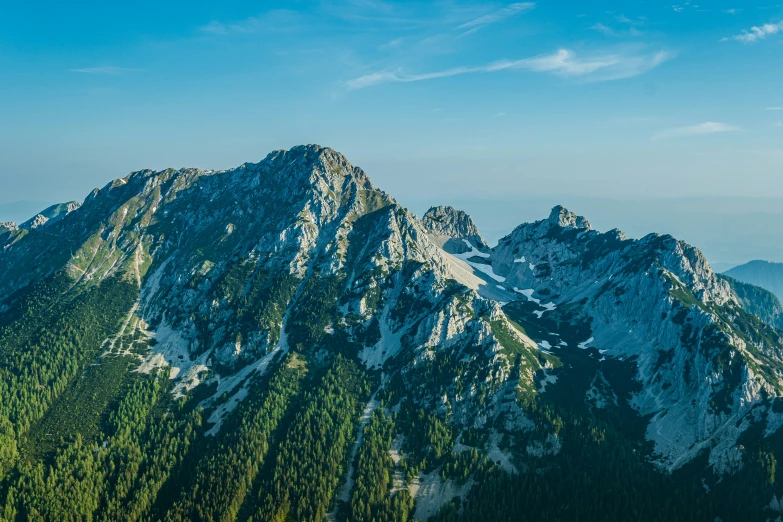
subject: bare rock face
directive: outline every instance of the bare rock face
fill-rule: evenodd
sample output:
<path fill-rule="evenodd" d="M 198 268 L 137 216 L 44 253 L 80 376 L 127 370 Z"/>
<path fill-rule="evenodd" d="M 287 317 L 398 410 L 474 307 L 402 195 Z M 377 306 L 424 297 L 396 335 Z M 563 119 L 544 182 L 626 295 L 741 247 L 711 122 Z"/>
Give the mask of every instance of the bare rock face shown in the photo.
<path fill-rule="evenodd" d="M 422 219 L 422 223 L 434 233 L 459 239 L 469 239 L 477 236 L 481 236 L 471 217 L 463 211 L 454 208 L 450 206 L 437 206 L 429 209 Z"/>
<path fill-rule="evenodd" d="M 432 235 L 438 238 L 447 251 L 454 253 L 463 253 L 469 250 L 471 245 L 482 251 L 489 248 L 472 219 L 467 213 L 449 206 L 437 206 L 429 209 L 422 218 L 422 223 Z"/>
<path fill-rule="evenodd" d="M 743 429 L 743 419 L 768 396 L 779 396 L 781 387 L 780 377 L 762 376 L 753 359 L 739 356 L 750 349 L 761 353 L 766 365 L 781 366 L 780 334 L 762 325 L 776 339 L 774 348 L 762 339 L 767 333 L 747 338 L 742 334 L 747 320 L 726 282 L 716 277 L 699 250 L 670 236 L 651 234 L 639 240 L 630 240 L 617 230 L 601 234 L 591 228 L 587 220 L 557 206 L 547 220 L 519 226 L 492 251 L 491 261 L 494 271 L 506 278 L 506 285 L 550 296 L 554 306 L 573 306 L 579 323 L 590 326 L 583 347 L 596 346 L 605 357 L 634 360 L 641 389 L 630 402 L 640 414 L 651 416 L 647 435 L 655 444 L 659 464 L 675 470 L 703 451 L 710 453 L 710 461 L 720 470 Z M 738 354 L 727 367 L 721 361 L 726 353 Z"/>
<path fill-rule="evenodd" d="M 552 225 L 568 230 L 574 229 L 593 230 L 590 224 L 583 216 L 579 216 L 559 205 L 553 208 L 547 221 Z"/>
<path fill-rule="evenodd" d="M 13 239 L 14 235 L 18 232 L 19 229 L 15 222 L 4 222 L 0 224 L 0 248 L 5 249 L 8 245 Z"/>
<path fill-rule="evenodd" d="M 35 229 L 44 227 L 49 220 L 49 219 L 42 214 L 38 214 L 28 221 L 23 224 L 24 228 L 31 229 Z"/>
<path fill-rule="evenodd" d="M 29 230 L 41 228 L 51 225 L 62 219 L 71 213 L 79 209 L 82 204 L 73 200 L 72 202 L 56 204 L 44 210 L 29 220 L 20 225 L 20 228 Z"/>

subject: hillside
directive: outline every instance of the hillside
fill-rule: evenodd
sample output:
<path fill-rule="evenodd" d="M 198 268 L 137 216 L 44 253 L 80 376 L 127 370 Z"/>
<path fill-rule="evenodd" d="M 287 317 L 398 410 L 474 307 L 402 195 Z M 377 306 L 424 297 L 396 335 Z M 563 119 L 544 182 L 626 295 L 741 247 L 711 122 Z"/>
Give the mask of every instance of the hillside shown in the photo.
<path fill-rule="evenodd" d="M 756 260 L 733 268 L 724 274 L 737 280 L 763 288 L 775 294 L 779 299 L 783 299 L 783 263 L 774 263 L 766 261 Z"/>
<path fill-rule="evenodd" d="M 748 283 L 744 283 L 727 275 L 719 274 L 718 277 L 728 282 L 738 302 L 747 312 L 757 316 L 768 324 L 779 329 L 783 329 L 783 306 L 775 294 L 768 290 Z"/>
<path fill-rule="evenodd" d="M 91 192 L 82 204 L 59 205 L 24 225 L 0 224 L 0 442 L 0 520 L 318 521 L 493 520 L 759 520 L 777 518 L 783 485 L 775 460 L 782 455 L 783 338 L 774 325 L 781 303 L 714 274 L 699 250 L 670 236 L 654 234 L 632 241 L 619 231 L 596 232 L 587 219 L 556 206 L 545 220 L 520 225 L 493 247 L 486 243 L 469 215 L 450 207 L 433 207 L 420 219 L 372 184 L 367 174 L 333 149 L 310 145 L 270 153 L 264 160 L 225 171 L 190 169 L 135 172 Z"/>

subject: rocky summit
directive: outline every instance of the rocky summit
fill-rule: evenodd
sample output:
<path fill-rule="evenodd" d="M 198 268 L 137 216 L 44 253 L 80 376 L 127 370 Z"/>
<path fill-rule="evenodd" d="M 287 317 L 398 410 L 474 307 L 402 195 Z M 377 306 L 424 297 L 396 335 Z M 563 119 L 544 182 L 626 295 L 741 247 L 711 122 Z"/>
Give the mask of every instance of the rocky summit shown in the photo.
<path fill-rule="evenodd" d="M 135 172 L 91 192 L 83 202 L 52 206 L 21 225 L 0 223 L 0 516 L 0 520 L 338 520 L 342 521 L 469 520 L 779 520 L 783 486 L 775 461 L 783 450 L 783 346 L 779 302 L 769 291 L 716 274 L 698 249 L 665 234 L 630 239 L 618 230 L 597 232 L 586 219 L 558 205 L 545 220 L 519 225 L 493 247 L 485 241 L 470 216 L 451 207 L 432 207 L 421 219 L 372 184 L 367 174 L 333 149 L 310 145 L 270 153 L 264 160 L 224 171 L 190 169 Z"/>

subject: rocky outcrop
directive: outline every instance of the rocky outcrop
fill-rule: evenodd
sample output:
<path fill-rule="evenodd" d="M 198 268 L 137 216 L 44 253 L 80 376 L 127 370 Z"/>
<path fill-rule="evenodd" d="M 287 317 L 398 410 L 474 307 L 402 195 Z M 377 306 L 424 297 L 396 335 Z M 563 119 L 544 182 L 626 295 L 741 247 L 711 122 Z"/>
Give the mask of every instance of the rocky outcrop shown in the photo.
<path fill-rule="evenodd" d="M 71 213 L 79 209 L 81 205 L 79 202 L 73 201 L 71 202 L 57 204 L 49 207 L 21 225 L 20 228 L 30 230 L 46 227 L 51 225 L 62 219 Z"/>
<path fill-rule="evenodd" d="M 483 250 L 488 246 L 482 237 L 478 229 L 469 215 L 463 211 L 454 208 L 450 206 L 437 206 L 429 209 L 422 218 L 422 224 L 434 235 L 460 240 L 467 240 L 475 246 Z"/>
<path fill-rule="evenodd" d="M 465 254 L 475 249 L 480 253 L 489 252 L 489 247 L 480 234 L 471 217 L 463 211 L 455 209 L 449 206 L 431 207 L 423 217 L 421 222 L 428 231 L 431 240 L 449 254 Z"/>
<path fill-rule="evenodd" d="M 577 215 L 563 207 L 559 205 L 553 208 L 546 222 L 551 226 L 558 227 L 567 230 L 575 229 L 582 230 L 593 230 L 586 218 Z"/>

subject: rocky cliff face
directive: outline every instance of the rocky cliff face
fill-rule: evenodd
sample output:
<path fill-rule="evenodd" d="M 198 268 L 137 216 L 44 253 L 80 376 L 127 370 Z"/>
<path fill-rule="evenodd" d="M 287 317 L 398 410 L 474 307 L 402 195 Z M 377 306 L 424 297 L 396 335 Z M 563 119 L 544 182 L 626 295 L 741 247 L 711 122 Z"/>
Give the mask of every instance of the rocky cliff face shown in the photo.
<path fill-rule="evenodd" d="M 708 450 L 711 462 L 721 471 L 736 461 L 734 443 L 750 422 L 748 415 L 770 414 L 764 400 L 780 394 L 779 370 L 767 371 L 761 368 L 780 368 L 780 334 L 762 325 L 766 334 L 745 336 L 744 322 L 756 322 L 741 311 L 727 283 L 715 276 L 700 251 L 669 236 L 650 235 L 638 240 L 629 240 L 617 230 L 601 234 L 593 230 L 586 220 L 556 206 L 547 220 L 523 225 L 501 240 L 490 257 L 494 270 L 505 277 L 505 285 L 519 292 L 532 288 L 532 296 L 545 295 L 557 306 L 573 306 L 575 321 L 585 326 L 582 348 L 596 347 L 603 357 L 634 361 L 640 389 L 631 402 L 640 415 L 651 416 L 646 435 L 654 443 L 659 463 L 673 470 Z M 777 421 L 770 419 L 768 429 L 777 429 Z"/>
<path fill-rule="evenodd" d="M 428 230 L 432 236 L 440 239 L 441 246 L 451 253 L 463 253 L 470 249 L 466 242 L 481 251 L 486 251 L 488 246 L 470 216 L 463 211 L 447 206 L 431 207 L 422 218 L 422 223 Z"/>
<path fill-rule="evenodd" d="M 0 224 L 0 305 L 12 307 L 27 286 L 55 273 L 68 275 L 72 292 L 84 291 L 109 278 L 120 277 L 135 283 L 139 297 L 127 320 L 139 337 L 156 339 L 151 351 L 140 355 L 112 342 L 108 351 L 135 357 L 134 369 L 146 374 L 160 367 L 169 372 L 177 398 L 203 392 L 199 404 L 209 412 L 209 435 L 219 434 L 224 419 L 247 395 L 251 376 L 262 375 L 280 353 L 295 352 L 320 361 L 344 352 L 381 377 L 380 390 L 393 398 L 387 406 L 393 412 L 406 399 L 443 419 L 454 433 L 480 432 L 487 437 L 487 452 L 509 472 L 536 469 L 561 449 L 558 424 L 529 405 L 546 398 L 548 408 L 613 410 L 630 422 L 644 424 L 643 437 L 654 446 L 650 457 L 659 467 L 674 471 L 704 454 L 717 474 L 737 471 L 745 462 L 740 436 L 753 426 L 768 434 L 776 432 L 783 418 L 771 408 L 780 393 L 783 346 L 779 332 L 743 311 L 726 281 L 717 278 L 698 250 L 669 236 L 651 235 L 632 241 L 619 231 L 597 232 L 586 219 L 557 206 L 546 220 L 521 225 L 490 249 L 469 215 L 450 207 L 432 207 L 421 220 L 373 185 L 366 174 L 333 149 L 313 145 L 272 152 L 264 160 L 225 171 L 191 169 L 136 172 L 92 192 L 84 203 L 41 214 L 21 227 Z"/>

